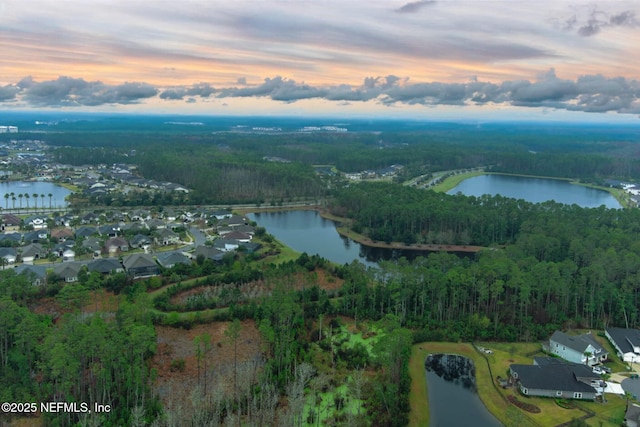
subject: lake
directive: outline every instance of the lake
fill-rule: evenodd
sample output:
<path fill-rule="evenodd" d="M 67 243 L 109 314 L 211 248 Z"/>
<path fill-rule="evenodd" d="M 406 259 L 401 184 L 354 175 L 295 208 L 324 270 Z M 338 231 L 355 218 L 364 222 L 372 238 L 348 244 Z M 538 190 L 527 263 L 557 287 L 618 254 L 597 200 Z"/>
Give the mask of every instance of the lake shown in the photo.
<path fill-rule="evenodd" d="M 466 179 L 447 194 L 455 194 L 459 192 L 465 195 L 478 197 L 486 194 L 493 195 L 499 195 L 510 198 L 521 199 L 534 203 L 539 203 L 552 200 L 565 204 L 575 204 L 582 207 L 591 208 L 596 208 L 602 205 L 608 208 L 622 208 L 620 204 L 609 192 L 573 184 L 563 180 L 523 177 L 503 175 L 489 174 Z"/>
<path fill-rule="evenodd" d="M 360 244 L 339 235 L 337 231 L 335 222 L 324 218 L 315 210 L 298 210 L 294 211 L 251 213 L 246 216 L 263 227 L 278 240 L 298 252 L 305 252 L 310 255 L 316 254 L 333 262 L 340 264 L 350 263 L 354 260 L 358 260 L 368 266 L 376 266 L 375 260 L 367 260 L 367 255 L 363 252 Z"/>
<path fill-rule="evenodd" d="M 6 194 L 14 193 L 16 198 L 15 205 L 16 209 L 20 207 L 27 208 L 27 203 L 31 210 L 36 206 L 40 209 L 44 203 L 44 208 L 55 207 L 66 207 L 68 203 L 64 200 L 72 191 L 55 184 L 49 182 L 35 181 L 12 181 L 8 182 L 0 182 L 0 205 L 5 209 L 13 209 L 13 200 L 4 198 Z M 28 204 L 25 197 L 21 199 L 17 196 L 20 194 L 29 194 Z M 33 195 L 38 193 L 37 204 L 34 204 L 35 201 Z M 50 200 L 48 194 L 52 195 Z M 43 194 L 44 198 L 39 196 Z"/>
<path fill-rule="evenodd" d="M 431 251 L 406 250 L 370 247 L 362 245 L 350 239 L 341 236 L 337 231 L 335 222 L 324 218 L 315 210 L 289 211 L 253 213 L 247 214 L 248 218 L 263 227 L 279 241 L 298 252 L 305 252 L 310 255 L 316 254 L 338 264 L 352 263 L 355 259 L 369 267 L 377 267 L 377 261 L 396 259 L 404 257 L 410 260 L 418 256 L 427 256 Z M 474 256 L 471 252 L 460 256 Z"/>

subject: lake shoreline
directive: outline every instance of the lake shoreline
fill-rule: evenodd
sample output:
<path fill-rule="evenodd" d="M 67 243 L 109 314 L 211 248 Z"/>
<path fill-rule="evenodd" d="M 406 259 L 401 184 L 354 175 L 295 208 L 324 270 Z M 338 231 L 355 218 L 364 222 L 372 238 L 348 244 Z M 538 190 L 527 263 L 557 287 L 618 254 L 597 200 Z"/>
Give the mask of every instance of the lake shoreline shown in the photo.
<path fill-rule="evenodd" d="M 336 229 L 341 236 L 348 238 L 364 246 L 375 248 L 405 250 L 420 251 L 443 252 L 458 252 L 475 253 L 487 248 L 482 246 L 466 245 L 444 244 L 414 244 L 408 245 L 401 242 L 385 242 L 375 241 L 361 234 L 355 232 L 347 226 L 351 220 L 333 215 L 333 214 L 320 210 L 318 210 L 321 216 L 326 219 L 336 222 L 340 224 Z"/>

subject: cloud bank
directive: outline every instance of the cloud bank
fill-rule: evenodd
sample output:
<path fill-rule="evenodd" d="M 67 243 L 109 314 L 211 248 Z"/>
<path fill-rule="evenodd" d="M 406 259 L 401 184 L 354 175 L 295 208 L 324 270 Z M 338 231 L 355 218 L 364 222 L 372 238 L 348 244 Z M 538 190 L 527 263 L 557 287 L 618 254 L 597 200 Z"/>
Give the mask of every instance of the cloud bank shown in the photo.
<path fill-rule="evenodd" d="M 278 76 L 264 79 L 263 83 L 251 85 L 241 78 L 238 86 L 215 88 L 207 83 L 199 83 L 188 86 L 163 88 L 140 82 L 133 82 L 116 85 L 108 85 L 98 81 L 87 81 L 81 78 L 63 77 L 53 80 L 38 82 L 28 77 L 15 84 L 11 84 L 0 87 L 0 105 L 35 107 L 74 107 L 144 103 L 153 98 L 167 101 L 193 103 L 206 99 L 247 98 L 263 98 L 285 103 L 293 103 L 300 100 L 317 99 L 336 102 L 336 105 L 371 101 L 388 106 L 400 104 L 432 106 L 445 105 L 470 106 L 487 106 L 492 105 L 542 108 L 599 113 L 612 112 L 627 114 L 640 114 L 640 81 L 619 77 L 611 78 L 600 75 L 585 75 L 574 80 L 562 79 L 552 69 L 535 80 L 510 80 L 499 83 L 486 82 L 474 80 L 462 83 L 425 82 L 412 82 L 407 78 L 390 75 L 383 77 L 366 77 L 360 86 L 345 84 L 322 86 L 315 86 Z"/>

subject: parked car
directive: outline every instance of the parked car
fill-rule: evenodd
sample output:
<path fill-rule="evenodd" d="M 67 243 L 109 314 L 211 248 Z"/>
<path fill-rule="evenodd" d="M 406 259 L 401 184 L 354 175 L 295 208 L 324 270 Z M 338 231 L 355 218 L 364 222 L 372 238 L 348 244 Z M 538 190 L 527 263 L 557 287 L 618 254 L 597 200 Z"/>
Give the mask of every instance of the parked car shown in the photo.
<path fill-rule="evenodd" d="M 605 371 L 599 366 L 594 366 L 592 372 L 599 375 L 601 375 L 605 373 Z"/>

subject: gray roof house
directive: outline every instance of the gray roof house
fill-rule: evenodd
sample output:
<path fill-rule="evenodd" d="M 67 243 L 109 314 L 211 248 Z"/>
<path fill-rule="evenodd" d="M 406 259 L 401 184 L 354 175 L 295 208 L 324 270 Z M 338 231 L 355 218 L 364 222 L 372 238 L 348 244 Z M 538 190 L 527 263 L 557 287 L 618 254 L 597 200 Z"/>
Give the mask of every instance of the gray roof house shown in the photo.
<path fill-rule="evenodd" d="M 105 251 L 111 254 L 116 253 L 119 251 L 129 251 L 129 246 L 128 242 L 124 239 L 120 237 L 113 237 L 108 239 L 105 243 L 104 247 Z"/>
<path fill-rule="evenodd" d="M 144 235 L 140 234 L 137 234 L 129 240 L 129 243 L 131 247 L 140 248 L 151 245 L 152 242 L 149 236 Z"/>
<path fill-rule="evenodd" d="M 93 235 L 98 233 L 98 229 L 96 227 L 90 226 L 83 226 L 76 229 L 75 232 L 76 237 L 89 237 Z"/>
<path fill-rule="evenodd" d="M 625 362 L 640 363 L 640 330 L 636 329 L 617 328 L 609 327 L 605 329 L 605 335 L 612 344 L 620 358 Z"/>
<path fill-rule="evenodd" d="M 125 257 L 123 260 L 123 264 L 126 272 L 134 278 L 151 277 L 159 274 L 159 266 L 149 254 L 138 253 Z"/>
<path fill-rule="evenodd" d="M 87 265 L 89 272 L 98 272 L 102 274 L 107 274 L 116 273 L 124 271 L 122 264 L 115 258 L 98 258 L 91 262 Z"/>
<path fill-rule="evenodd" d="M 210 259 L 216 261 L 221 261 L 225 253 L 213 247 L 201 245 L 196 248 L 194 252 L 194 256 L 197 257 L 201 255 L 206 259 Z"/>
<path fill-rule="evenodd" d="M 520 391 L 523 395 L 545 397 L 590 400 L 595 400 L 598 393 L 595 388 L 577 379 L 569 364 L 524 365 L 518 364 L 512 364 L 510 367 L 511 376 L 515 381 Z"/>
<path fill-rule="evenodd" d="M 32 285 L 37 286 L 46 284 L 46 269 L 44 266 L 28 265 L 23 264 L 16 267 L 14 271 L 19 275 L 23 274 L 24 275 L 28 276 L 30 281 Z"/>
<path fill-rule="evenodd" d="M 37 259 L 46 257 L 47 253 L 46 249 L 41 245 L 37 243 L 33 243 L 25 246 L 22 248 L 21 255 L 22 262 L 28 264 L 32 264 Z"/>
<path fill-rule="evenodd" d="M 54 270 L 55 275 L 59 277 L 68 283 L 76 282 L 78 279 L 78 275 L 82 268 L 81 264 L 77 262 L 68 262 L 64 263 L 55 265 Z"/>
<path fill-rule="evenodd" d="M 171 230 L 165 228 L 159 230 L 154 233 L 156 237 L 156 242 L 161 245 L 167 245 L 176 244 L 180 242 L 180 236 L 176 233 Z"/>
<path fill-rule="evenodd" d="M 557 330 L 551 337 L 549 341 L 549 348 L 550 352 L 570 362 L 592 366 L 601 363 L 607 359 L 608 353 L 595 339 L 591 333 L 573 336 Z"/>
<path fill-rule="evenodd" d="M 16 260 L 17 256 L 17 251 L 15 248 L 11 247 L 0 247 L 0 257 L 4 260 L 2 264 L 3 265 L 14 264 Z"/>
<path fill-rule="evenodd" d="M 157 259 L 159 264 L 166 268 L 171 268 L 178 264 L 183 264 L 190 265 L 192 261 L 186 256 L 181 253 L 177 252 L 166 252 L 158 254 Z"/>

